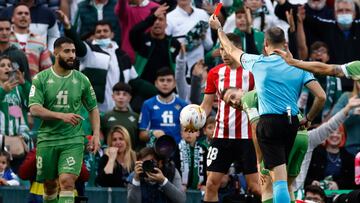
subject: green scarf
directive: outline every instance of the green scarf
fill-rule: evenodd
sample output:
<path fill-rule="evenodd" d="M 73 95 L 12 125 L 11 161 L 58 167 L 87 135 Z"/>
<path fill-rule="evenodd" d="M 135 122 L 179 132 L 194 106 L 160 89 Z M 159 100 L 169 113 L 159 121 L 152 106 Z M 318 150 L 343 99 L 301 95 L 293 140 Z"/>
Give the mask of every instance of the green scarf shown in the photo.
<path fill-rule="evenodd" d="M 204 180 L 204 176 L 205 172 L 204 163 L 203 157 L 206 152 L 200 144 L 200 143 L 196 142 L 195 147 L 190 146 L 189 144 L 184 141 L 186 140 L 181 140 L 179 144 L 180 158 L 180 171 L 182 179 L 182 184 L 187 186 L 190 189 L 198 189 L 198 185 L 202 183 Z M 192 177 L 191 179 L 189 178 Z"/>

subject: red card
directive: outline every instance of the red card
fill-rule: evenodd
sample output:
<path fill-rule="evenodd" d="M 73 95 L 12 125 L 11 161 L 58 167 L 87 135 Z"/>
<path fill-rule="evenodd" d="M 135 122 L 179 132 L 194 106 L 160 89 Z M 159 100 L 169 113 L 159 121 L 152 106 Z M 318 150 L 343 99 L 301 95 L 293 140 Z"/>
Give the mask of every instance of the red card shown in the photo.
<path fill-rule="evenodd" d="M 222 5 L 222 3 L 218 3 L 216 8 L 214 12 L 214 15 L 217 16 L 219 15 Z"/>

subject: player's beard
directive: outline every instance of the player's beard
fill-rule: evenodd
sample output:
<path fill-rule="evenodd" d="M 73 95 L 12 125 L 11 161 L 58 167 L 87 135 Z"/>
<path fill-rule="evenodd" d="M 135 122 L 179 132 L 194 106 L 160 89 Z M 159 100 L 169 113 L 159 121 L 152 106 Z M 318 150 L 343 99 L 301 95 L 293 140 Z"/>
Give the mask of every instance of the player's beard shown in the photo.
<path fill-rule="evenodd" d="M 67 70 L 72 70 L 74 69 L 79 70 L 79 67 L 80 63 L 78 59 L 79 58 L 75 58 L 72 64 L 67 63 L 63 58 L 59 57 L 59 65 L 63 68 Z"/>
<path fill-rule="evenodd" d="M 167 93 L 164 93 L 159 90 L 157 90 L 158 93 L 161 97 L 166 98 L 170 96 L 174 91 L 174 88 L 173 90 Z"/>

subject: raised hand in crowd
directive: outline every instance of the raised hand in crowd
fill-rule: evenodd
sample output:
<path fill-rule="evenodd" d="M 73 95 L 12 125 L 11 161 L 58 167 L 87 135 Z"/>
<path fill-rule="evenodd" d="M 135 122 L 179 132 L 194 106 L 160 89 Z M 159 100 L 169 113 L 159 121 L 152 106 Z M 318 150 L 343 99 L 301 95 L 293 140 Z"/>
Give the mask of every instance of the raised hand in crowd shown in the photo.
<path fill-rule="evenodd" d="M 205 73 L 207 68 L 203 59 L 202 59 L 198 61 L 195 65 L 192 71 L 192 74 L 195 76 L 202 77 L 204 73 L 205 70 Z"/>
<path fill-rule="evenodd" d="M 70 29 L 71 27 L 71 23 L 68 17 L 63 11 L 59 10 L 57 10 L 56 13 L 60 22 L 64 25 L 65 29 Z"/>
<path fill-rule="evenodd" d="M 344 112 L 346 116 L 353 108 L 355 108 L 354 111 L 354 114 L 358 113 L 356 112 L 356 109 L 358 109 L 356 107 L 360 107 L 360 98 L 357 96 L 353 96 L 355 97 L 351 97 L 348 102 L 346 106 L 344 108 Z"/>
<path fill-rule="evenodd" d="M 169 8 L 169 6 L 165 3 L 161 5 L 156 9 L 155 13 L 154 11 L 154 15 L 155 17 L 159 17 L 163 15 L 167 16 L 166 15 L 167 11 Z"/>
<path fill-rule="evenodd" d="M 286 15 L 287 21 L 290 27 L 289 28 L 290 32 L 295 32 L 296 28 L 293 15 L 293 11 L 291 8 L 290 11 L 286 11 Z"/>
<path fill-rule="evenodd" d="M 208 14 L 212 14 L 215 10 L 214 4 L 213 6 L 209 1 L 203 1 L 202 5 L 202 9 L 204 9 Z"/>
<path fill-rule="evenodd" d="M 247 7 L 245 7 L 246 21 L 247 21 L 246 25 L 247 25 L 245 32 L 249 34 L 251 34 L 252 27 L 253 21 L 252 15 L 251 13 L 251 9 Z"/>

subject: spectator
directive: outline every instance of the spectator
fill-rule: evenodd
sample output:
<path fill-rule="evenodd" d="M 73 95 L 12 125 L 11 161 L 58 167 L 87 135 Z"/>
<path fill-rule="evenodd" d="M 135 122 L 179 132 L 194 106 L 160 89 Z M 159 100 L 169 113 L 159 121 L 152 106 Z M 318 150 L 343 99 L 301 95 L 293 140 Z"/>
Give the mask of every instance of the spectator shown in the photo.
<path fill-rule="evenodd" d="M 181 139 L 180 130 L 180 122 L 179 118 L 180 112 L 184 106 L 188 105 L 184 100 L 177 98 L 173 92 L 175 88 L 175 80 L 174 73 L 170 68 L 165 67 L 158 70 L 156 76 L 155 85 L 158 90 L 158 95 L 155 96 L 145 101 L 142 107 L 139 122 L 139 129 L 140 131 L 139 136 L 141 141 L 147 142 L 151 145 L 155 139 L 154 134 L 150 131 L 157 130 L 162 130 L 166 134 L 172 136 L 177 143 L 179 143 Z"/>
<path fill-rule="evenodd" d="M 166 35 L 165 31 L 166 27 L 166 12 L 169 7 L 170 6 L 162 5 L 156 9 L 154 13 L 148 16 L 145 20 L 140 22 L 131 29 L 129 37 L 132 46 L 135 52 L 136 52 L 135 67 L 140 77 L 141 78 L 153 84 L 154 84 L 156 75 L 156 71 L 162 67 L 169 67 L 175 72 L 175 59 L 179 52 L 180 48 L 180 43 L 176 39 L 171 36 Z M 145 32 L 149 29 L 150 27 L 150 32 Z"/>
<path fill-rule="evenodd" d="M 215 127 L 216 123 L 215 116 L 211 116 L 211 115 L 207 117 L 206 122 L 202 130 L 203 134 L 204 135 L 200 137 L 200 142 L 202 142 L 208 149 L 212 140 L 213 135 L 215 131 Z"/>
<path fill-rule="evenodd" d="M 104 140 L 107 140 L 107 136 L 109 131 L 113 126 L 117 125 L 121 125 L 126 128 L 129 133 L 133 149 L 140 150 L 141 146 L 138 135 L 138 121 L 139 117 L 137 113 L 134 112 L 129 109 L 129 105 L 132 98 L 132 93 L 131 86 L 125 83 L 119 82 L 113 88 L 113 94 L 112 96 L 115 103 L 115 106 L 113 110 L 105 113 L 105 115 L 101 117 L 101 130 L 104 136 L 105 136 Z"/>
<path fill-rule="evenodd" d="M 201 143 L 198 139 L 200 134 L 200 131 L 193 132 L 189 132 L 182 128 L 181 133 L 182 138 L 178 146 L 178 150 L 175 157 L 175 162 L 176 166 L 179 171 L 181 176 L 182 184 L 184 191 L 188 189 L 199 190 L 204 191 L 206 182 L 206 167 L 207 147 Z"/>
<path fill-rule="evenodd" d="M 194 8 L 191 4 L 191 0 L 177 0 L 177 7 L 167 15 L 167 24 L 166 33 L 174 37 L 181 37 L 180 42 L 186 45 L 186 54 L 185 56 L 187 60 L 186 64 L 188 68 L 186 73 L 186 77 L 190 79 L 191 73 L 190 67 L 192 67 L 195 63 L 201 59 L 204 59 L 204 50 L 210 50 L 213 45 L 210 28 L 208 24 L 208 20 L 209 16 L 203 9 Z"/>
<path fill-rule="evenodd" d="M 25 52 L 28 60 L 30 69 L 30 73 L 32 77 L 39 72 L 48 68 L 52 66 L 51 55 L 50 51 L 46 47 L 46 43 L 42 37 L 33 33 L 29 28 L 31 20 L 30 17 L 30 11 L 26 4 L 20 4 L 15 6 L 12 18 L 13 26 L 13 31 L 10 36 L 10 42 Z"/>
<path fill-rule="evenodd" d="M 10 165 L 10 154 L 7 152 L 4 151 L 0 152 L 0 186 L 19 186 L 20 184 L 17 175 L 11 170 Z"/>
<path fill-rule="evenodd" d="M 341 79 L 331 76 L 314 75 L 324 90 L 326 91 L 327 99 L 323 109 L 317 116 L 313 121 L 312 124 L 317 124 L 321 123 L 323 119 L 326 119 L 329 115 L 332 109 L 340 97 L 342 93 L 341 86 Z M 310 54 L 309 61 L 319 61 L 325 63 L 327 63 L 330 59 L 328 46 L 324 42 L 316 41 L 311 45 L 310 50 Z M 308 112 L 314 99 L 313 96 L 308 94 L 308 89 L 304 89 L 299 100 L 300 106 L 305 109 L 304 113 Z"/>
<path fill-rule="evenodd" d="M 0 185 L 3 186 L 19 186 L 20 184 L 17 175 L 11 170 L 10 165 L 10 157 L 11 155 L 7 152 L 4 151 L 0 152 Z"/>
<path fill-rule="evenodd" d="M 65 12 L 64 10 L 68 10 L 69 4 L 69 2 L 68 1 L 54 0 L 36 0 L 36 3 L 39 4 L 43 5 L 49 8 L 54 11 L 61 9 L 61 10 Z M 17 4 L 21 0 L 3 0 L 1 1 L 0 2 L 0 10 L 2 10 L 6 8 Z"/>
<path fill-rule="evenodd" d="M 23 51 L 19 50 L 15 45 L 11 45 L 10 40 L 11 28 L 11 24 L 10 20 L 0 18 L 0 56 L 6 55 L 10 57 L 11 61 L 18 64 L 19 68 L 20 71 L 24 73 L 24 76 L 26 80 L 31 81 L 31 79 L 29 69 L 29 65 L 26 56 Z"/>
<path fill-rule="evenodd" d="M 360 21 L 355 21 L 355 5 L 353 0 L 336 0 L 334 6 L 335 4 L 335 9 L 334 14 L 337 20 L 331 20 L 323 19 L 319 17 L 315 17 L 302 15 L 302 18 L 305 18 L 304 25 L 307 24 L 306 30 L 310 30 L 314 32 L 319 38 L 329 46 L 329 52 L 330 58 L 329 63 L 341 64 L 356 60 L 360 58 L 360 40 L 357 36 L 360 31 Z M 352 87 L 352 83 L 350 80 L 342 79 L 342 90 L 349 91 Z M 324 32 L 325 29 L 328 32 Z"/>
<path fill-rule="evenodd" d="M 302 12 L 307 15 L 305 16 L 313 17 L 317 16 L 323 19 L 333 20 L 334 16 L 333 9 L 327 6 L 326 3 L 327 0 L 309 0 L 302 6 L 298 4 L 294 4 L 290 3 L 292 1 L 284 0 L 279 0 L 277 5 L 275 8 L 275 14 L 281 19 L 285 21 L 287 19 L 286 15 L 286 11 L 290 12 L 292 9 L 295 20 L 297 20 L 298 14 L 298 7 L 301 6 L 301 8 L 300 12 Z M 310 47 L 314 42 L 319 40 L 323 38 L 317 34 L 319 29 L 320 28 L 316 28 L 316 30 L 312 30 L 307 23 L 307 22 L 304 23 L 304 28 L 307 42 L 307 46 Z"/>
<path fill-rule="evenodd" d="M 180 54 L 176 58 L 176 70 L 175 75 L 177 92 L 179 97 L 180 98 L 193 104 L 201 104 L 203 97 L 202 93 L 206 83 L 207 75 L 207 67 L 204 63 L 204 59 L 201 59 L 194 64 L 191 68 L 191 85 L 188 84 L 186 78 L 186 70 L 187 66 L 186 65 L 187 61 L 185 55 L 186 51 L 184 50 L 186 49 L 184 45 L 181 46 Z"/>
<path fill-rule="evenodd" d="M 289 26 L 286 22 L 286 21 L 278 19 L 276 16 L 272 15 L 269 14 L 266 9 L 264 9 L 265 2 L 261 0 L 244 0 L 244 5 L 245 7 L 250 9 L 252 21 L 250 21 L 252 26 L 256 29 L 262 32 L 264 32 L 268 29 L 275 26 L 280 27 L 286 34 Z M 236 27 L 236 13 L 234 13 L 228 17 L 227 20 L 224 25 L 224 31 L 227 32 L 232 32 Z"/>
<path fill-rule="evenodd" d="M 251 12 L 249 8 L 242 7 L 235 11 L 234 25 L 236 26 L 233 28 L 228 27 L 226 28 L 224 27 L 225 32 L 230 32 L 235 34 L 241 37 L 242 42 L 244 51 L 248 53 L 254 54 L 258 54 L 262 53 L 264 41 L 264 33 L 257 29 L 253 27 L 251 23 L 252 21 Z M 222 62 L 221 58 L 220 53 L 219 43 L 217 43 L 210 52 L 207 53 L 206 62 L 209 65 L 215 66 L 220 64 Z"/>
<path fill-rule="evenodd" d="M 318 127 L 313 129 L 309 129 L 307 135 L 308 133 L 308 145 L 306 153 L 303 161 L 301 167 L 300 173 L 292 185 L 295 191 L 300 189 L 304 187 L 304 183 L 309 167 L 310 161 L 311 163 L 311 158 L 315 148 L 326 140 L 330 136 L 332 132 L 336 131 L 339 127 L 341 125 L 350 117 L 351 117 L 353 113 L 353 109 L 360 107 L 360 99 L 353 97 L 349 101 L 344 108 L 340 109 L 332 118 L 327 121 L 323 123 Z"/>
<path fill-rule="evenodd" d="M 147 98 L 156 94 L 155 88 L 154 88 L 145 81 L 139 78 L 126 53 L 119 48 L 116 42 L 112 41 L 114 34 L 110 23 L 106 21 L 98 21 L 95 26 L 94 40 L 91 42 L 85 42 L 81 41 L 74 28 L 72 27 L 68 18 L 62 11 L 58 12 L 60 20 L 64 24 L 65 30 L 65 35 L 74 40 L 76 48 L 77 57 L 80 57 L 80 69 L 89 79 L 94 88 L 99 108 L 101 112 L 106 112 L 112 110 L 115 105 L 112 96 L 112 87 L 120 81 L 125 83 L 129 83 L 132 86 L 134 93 L 138 93 Z"/>
<path fill-rule="evenodd" d="M 309 185 L 305 187 L 305 196 L 304 200 L 307 200 L 319 203 L 325 203 L 326 201 L 326 196 L 324 190 L 320 187 L 316 185 Z"/>
<path fill-rule="evenodd" d="M 128 186 L 128 194 L 127 198 L 128 202 L 135 203 L 147 202 L 148 203 L 185 203 L 186 199 L 186 194 L 181 189 L 181 179 L 180 175 L 178 171 L 175 167 L 173 163 L 168 160 L 161 159 L 155 152 L 154 148 L 144 148 L 139 152 L 138 159 L 135 165 L 135 170 L 131 182 Z M 144 171 L 144 165 L 145 161 L 155 163 L 155 168 L 151 171 Z"/>
<path fill-rule="evenodd" d="M 50 9 L 45 7 L 40 3 L 38 3 L 34 0 L 19 0 L 19 4 L 11 6 L 7 8 L 0 13 L 0 16 L 9 18 L 14 17 L 13 11 L 20 5 L 24 5 L 28 7 L 30 12 L 29 16 L 31 16 L 31 20 L 29 22 L 25 22 L 30 24 L 28 28 L 30 32 L 40 36 L 45 39 L 44 43 L 50 51 L 53 51 L 53 45 L 56 39 L 60 36 L 60 32 L 58 26 L 56 22 L 56 18 L 54 14 Z"/>
<path fill-rule="evenodd" d="M 0 134 L 8 136 L 15 136 L 20 135 L 25 136 L 25 131 L 28 131 L 27 120 L 27 116 L 28 112 L 26 104 L 27 104 L 31 84 L 26 80 L 24 78 L 23 74 L 18 70 L 14 70 L 14 67 L 12 66 L 12 62 L 8 56 L 1 56 L 0 59 L 0 124 Z M 17 168 L 17 165 L 13 165 L 13 167 Z"/>
<path fill-rule="evenodd" d="M 127 130 L 123 126 L 117 125 L 110 130 L 107 141 L 108 147 L 105 151 L 105 154 L 101 158 L 99 162 L 98 175 L 96 181 L 97 184 L 103 187 L 126 187 L 128 175 L 133 171 L 136 159 L 135 153 L 132 149 L 131 143 L 130 136 Z"/>
<path fill-rule="evenodd" d="M 114 30 L 113 29 L 114 35 L 114 40 L 119 44 L 121 43 L 120 36 L 120 28 L 118 25 L 118 20 L 114 14 L 114 9 L 116 4 L 116 0 L 84 0 L 78 3 L 78 8 L 74 18 L 72 21 L 75 28 L 77 28 L 78 32 L 81 36 L 93 32 L 93 28 L 96 26 L 96 22 L 101 20 L 108 21 L 111 26 Z"/>
<path fill-rule="evenodd" d="M 360 151 L 360 140 L 358 136 L 360 131 L 360 108 L 356 108 L 351 116 L 344 123 L 344 125 L 347 135 L 345 146 L 346 150 L 354 156 L 356 155 L 356 153 Z M 331 117 L 332 116 L 341 109 L 346 106 L 346 105 L 351 97 L 358 96 L 360 95 L 360 82 L 358 81 L 354 81 L 353 84 L 354 84 L 353 91 L 351 92 L 344 92 L 341 96 L 338 101 L 335 105 L 331 113 Z"/>
<path fill-rule="evenodd" d="M 133 64 L 135 60 L 135 54 L 133 49 L 131 46 L 129 39 L 130 30 L 137 24 L 142 21 L 148 16 L 150 15 L 152 9 L 158 6 L 158 4 L 152 1 L 146 0 L 118 0 L 118 1 L 115 7 L 115 15 L 117 15 L 119 19 L 119 23 L 121 28 L 121 42 L 122 40 L 121 48 L 128 54 L 130 58 Z"/>
<path fill-rule="evenodd" d="M 336 131 L 331 133 L 329 137 L 326 140 L 324 145 L 325 146 L 321 145 L 314 149 L 305 182 L 305 186 L 311 184 L 321 186 L 319 185 L 324 184 L 323 189 L 335 190 L 344 189 L 354 189 L 354 156 L 348 153 L 343 146 L 346 140 L 344 128 L 342 124 Z"/>

